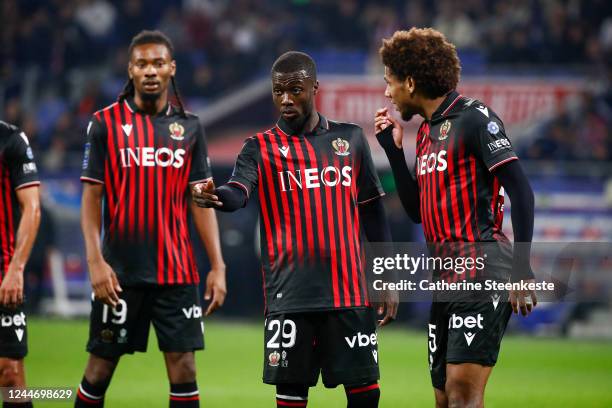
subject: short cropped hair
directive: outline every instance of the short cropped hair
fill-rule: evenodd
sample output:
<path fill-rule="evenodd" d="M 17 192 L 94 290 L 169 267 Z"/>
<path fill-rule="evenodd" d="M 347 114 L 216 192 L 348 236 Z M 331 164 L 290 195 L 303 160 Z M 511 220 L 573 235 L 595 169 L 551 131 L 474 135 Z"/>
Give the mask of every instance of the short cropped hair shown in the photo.
<path fill-rule="evenodd" d="M 171 40 L 163 33 L 157 30 L 152 31 L 150 30 L 142 30 L 132 38 L 132 40 L 128 49 L 128 55 L 131 57 L 133 50 L 137 46 L 148 44 L 158 44 L 163 45 L 167 48 L 171 58 L 173 58 L 174 52 L 174 47 Z"/>
<path fill-rule="evenodd" d="M 281 55 L 272 65 L 271 74 L 278 73 L 291 73 L 301 71 L 306 71 L 307 75 L 316 81 L 316 65 L 313 59 L 306 53 L 295 51 L 290 51 Z"/>
<path fill-rule="evenodd" d="M 440 32 L 431 28 L 412 28 L 408 31 L 396 31 L 390 39 L 383 39 L 383 44 L 379 51 L 383 63 L 397 79 L 404 81 L 409 75 L 415 82 L 416 91 L 428 98 L 432 99 L 442 96 L 455 89 L 459 81 L 461 67 L 455 46 L 446 40 L 445 36 Z"/>

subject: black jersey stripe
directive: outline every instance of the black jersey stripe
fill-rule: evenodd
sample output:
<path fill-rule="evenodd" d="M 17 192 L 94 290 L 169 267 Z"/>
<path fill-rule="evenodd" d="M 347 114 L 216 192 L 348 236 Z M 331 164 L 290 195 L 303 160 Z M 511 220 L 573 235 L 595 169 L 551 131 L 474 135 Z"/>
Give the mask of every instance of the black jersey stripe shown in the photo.
<path fill-rule="evenodd" d="M 266 159 L 270 170 L 265 182 L 269 186 L 269 190 L 274 192 L 274 199 L 271 203 L 277 216 L 274 220 L 274 229 L 276 240 L 279 246 L 277 262 L 277 270 L 280 271 L 287 265 L 288 255 L 288 240 L 290 240 L 289 232 L 285 227 L 285 220 L 286 216 L 284 212 L 283 199 L 280 187 L 274 181 L 274 177 L 278 175 L 278 167 L 274 155 L 274 134 L 270 131 L 264 134 L 266 143 L 265 148 Z"/>
<path fill-rule="evenodd" d="M 135 193 L 138 203 L 138 215 L 135 221 L 136 225 L 136 239 L 141 243 L 145 238 L 145 218 L 146 214 L 145 207 L 146 200 L 145 199 L 145 194 L 147 186 L 147 180 L 146 176 L 147 169 L 143 166 L 139 166 L 138 171 L 137 190 Z M 126 115 L 130 124 L 135 120 L 136 122 L 136 133 L 139 147 L 146 146 L 145 141 L 147 136 L 145 132 L 142 116 L 138 114 L 134 115 L 130 112 L 126 104 L 124 104 L 126 111 Z"/>
<path fill-rule="evenodd" d="M 119 240 L 126 242 L 127 240 L 126 215 L 126 199 L 127 182 L 128 178 L 126 174 L 129 170 L 124 167 L 120 161 L 118 164 L 118 169 L 120 169 L 119 188 L 117 192 L 117 207 L 118 215 L 117 232 Z M 122 134 L 120 111 L 119 104 L 114 104 L 111 114 L 111 126 L 115 127 L 114 138 L 120 152 L 123 152 L 123 160 L 127 163 L 129 159 L 128 153 L 126 151 L 126 146 L 125 139 Z M 124 198 L 121 200 L 118 198 Z"/>
<path fill-rule="evenodd" d="M 269 159 L 267 138 L 270 136 L 261 132 L 258 136 L 261 158 L 264 169 L 260 184 L 262 190 L 263 200 L 267 202 L 272 210 L 271 227 L 272 236 L 270 237 L 271 241 L 276 243 L 276 256 L 271 262 L 273 270 L 280 269 L 283 253 L 283 243 L 282 230 L 280 230 L 280 216 L 278 211 L 277 196 L 272 181 L 273 180 L 271 164 Z"/>
<path fill-rule="evenodd" d="M 343 196 L 341 178 L 341 173 L 334 171 L 335 179 L 331 177 L 332 171 L 327 171 L 328 178 L 323 177 L 331 184 L 335 183 L 334 187 L 331 191 L 333 198 L 332 204 L 336 206 L 335 211 L 337 218 L 334 225 L 337 229 L 337 239 L 338 249 L 340 257 L 338 258 L 342 275 L 342 286 L 344 298 L 344 306 L 351 306 L 351 283 L 349 279 L 347 249 L 348 247 L 346 238 L 348 234 L 345 229 L 347 221 L 346 216 L 343 210 Z M 340 162 L 335 154 L 333 160 L 330 164 L 335 169 L 341 169 Z"/>
<path fill-rule="evenodd" d="M 328 241 L 331 260 L 332 272 L 332 283 L 334 298 L 334 306 L 339 308 L 341 304 L 340 293 L 342 282 L 339 275 L 338 261 L 338 249 L 336 244 L 337 226 L 338 220 L 334 217 L 332 192 L 330 188 L 324 188 L 325 192 L 324 197 L 325 202 L 324 206 L 326 215 L 327 223 Z M 321 165 L 323 169 L 328 166 L 329 162 L 327 157 L 323 156 L 321 159 Z"/>
<path fill-rule="evenodd" d="M 109 210 L 105 221 L 109 224 L 105 226 L 108 228 L 107 232 L 109 237 L 112 237 L 114 233 L 116 220 L 114 221 L 116 215 L 117 205 L 117 194 L 119 182 L 118 160 L 116 152 L 115 143 L 113 133 L 114 126 L 112 125 L 111 114 L 110 116 L 111 106 L 103 111 L 104 122 L 107 133 L 107 159 L 105 163 L 105 175 L 106 197 Z"/>
<path fill-rule="evenodd" d="M 314 188 L 311 195 L 312 201 L 315 207 L 316 229 L 317 236 L 315 242 L 317 242 L 319 247 L 319 261 L 324 263 L 327 257 L 325 253 L 326 249 L 330 247 L 327 244 L 327 237 L 325 225 L 325 221 L 323 217 L 323 204 L 322 195 L 320 189 Z M 317 162 L 313 146 L 308 140 L 304 139 L 304 151 L 307 157 L 309 168 L 318 168 Z"/>
<path fill-rule="evenodd" d="M 267 247 L 267 259 L 262 256 L 262 268 L 272 270 L 274 261 L 276 258 L 274 240 L 274 236 L 272 231 L 270 210 L 268 210 L 268 203 L 266 193 L 262 183 L 263 177 L 261 167 L 258 167 L 258 179 L 260 180 L 258 188 L 258 195 L 260 207 L 260 221 L 264 226 L 264 234 L 260 234 L 261 240 L 261 245 Z"/>
<path fill-rule="evenodd" d="M 292 270 L 295 261 L 294 236 L 294 224 L 288 195 L 281 191 L 281 187 L 280 183 L 273 183 L 273 179 L 269 181 L 278 187 L 278 194 L 281 204 L 280 212 L 281 216 L 281 224 L 280 228 L 285 232 L 285 242 L 283 246 L 286 258 L 286 265 Z M 283 178 L 286 173 L 286 160 L 283 162 L 279 153 L 282 146 L 278 133 L 276 129 L 272 129 L 270 137 L 271 156 L 274 161 L 274 168 L 275 170 L 273 174 Z"/>
<path fill-rule="evenodd" d="M 290 211 L 294 212 L 293 217 L 294 221 L 293 225 L 295 232 L 295 248 L 297 256 L 294 262 L 301 266 L 304 264 L 304 236 L 306 235 L 305 228 L 306 221 L 303 215 L 305 215 L 304 202 L 304 196 L 308 194 L 303 191 L 308 189 L 294 187 L 288 184 L 287 188 L 291 190 L 291 194 L 286 193 L 290 202 Z M 276 133 L 280 138 L 281 145 L 288 148 L 287 156 L 284 164 L 287 170 L 298 177 L 301 172 L 300 160 L 297 154 L 296 147 L 299 143 L 299 138 L 296 136 L 289 136 L 275 129 Z M 287 182 L 290 183 L 289 174 L 287 173 Z"/>
<path fill-rule="evenodd" d="M 359 262 L 357 254 L 358 252 L 358 242 L 355 238 L 355 223 L 358 222 L 358 215 L 351 210 L 356 207 L 357 197 L 353 195 L 353 186 L 357 182 L 353 183 L 353 179 L 351 177 L 351 181 L 348 186 L 341 186 L 343 192 L 342 197 L 344 208 L 346 231 L 345 239 L 348 247 L 348 252 L 350 271 L 352 282 L 354 306 L 361 306 L 362 302 L 362 298 L 358 266 Z M 346 155 L 342 161 L 342 168 L 350 167 L 350 160 Z M 350 176 L 354 178 L 354 173 Z"/>
<path fill-rule="evenodd" d="M 313 210 L 311 204 L 311 189 L 305 188 L 302 191 L 302 196 L 303 200 L 300 200 L 304 207 L 303 209 L 306 241 L 306 250 L 308 251 L 308 255 L 307 259 L 309 260 L 311 265 L 314 263 L 315 257 L 315 243 L 314 230 L 317 228 L 313 225 L 315 218 L 313 215 Z M 299 164 L 298 166 L 303 174 L 308 165 L 302 145 L 304 143 L 303 138 L 297 138 L 294 144 L 297 159 Z"/>

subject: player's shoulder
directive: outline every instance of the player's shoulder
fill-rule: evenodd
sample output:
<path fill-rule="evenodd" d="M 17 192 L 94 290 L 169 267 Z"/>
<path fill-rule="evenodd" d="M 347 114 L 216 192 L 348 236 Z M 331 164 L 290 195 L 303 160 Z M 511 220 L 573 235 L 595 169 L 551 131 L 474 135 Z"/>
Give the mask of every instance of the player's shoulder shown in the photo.
<path fill-rule="evenodd" d="M 186 110 L 184 111 L 184 115 L 182 115 L 179 109 L 175 107 L 172 109 L 174 109 L 173 114 L 176 115 L 182 116 L 182 120 L 184 120 L 190 122 L 195 122 L 199 123 L 200 119 L 198 115 L 190 111 Z"/>
<path fill-rule="evenodd" d="M 0 137 L 3 139 L 10 137 L 15 134 L 19 133 L 20 129 L 16 126 L 7 122 L 1 121 L 0 119 Z"/>
<path fill-rule="evenodd" d="M 327 119 L 328 127 L 329 131 L 332 132 L 336 131 L 343 132 L 352 132 L 363 133 L 363 129 L 357 124 L 350 122 L 344 122 L 338 121 L 331 119 Z"/>
<path fill-rule="evenodd" d="M 363 143 L 367 143 L 365 140 L 365 135 L 362 127 L 357 124 L 349 122 L 344 122 L 328 119 L 327 118 L 328 130 L 331 134 L 336 135 L 341 138 L 345 137 L 354 142 L 358 142 L 358 146 Z"/>
<path fill-rule="evenodd" d="M 111 112 L 112 111 L 122 103 L 123 102 L 116 101 L 94 112 L 92 116 L 99 118 L 104 115 Z"/>
<path fill-rule="evenodd" d="M 493 109 L 478 99 L 463 96 L 458 104 L 456 111 L 466 123 L 468 125 L 475 125 L 473 126 L 485 125 L 494 120 L 500 121 L 499 117 Z"/>

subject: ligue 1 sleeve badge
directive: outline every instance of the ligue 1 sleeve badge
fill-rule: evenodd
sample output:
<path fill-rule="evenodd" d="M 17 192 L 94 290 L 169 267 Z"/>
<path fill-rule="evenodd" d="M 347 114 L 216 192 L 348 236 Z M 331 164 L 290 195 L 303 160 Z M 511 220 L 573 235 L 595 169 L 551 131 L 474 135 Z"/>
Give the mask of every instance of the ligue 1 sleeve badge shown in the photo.
<path fill-rule="evenodd" d="M 185 130 L 183 126 L 177 122 L 175 122 L 169 125 L 170 134 L 170 137 L 175 140 L 179 141 L 184 139 L 184 134 Z"/>
<path fill-rule="evenodd" d="M 441 125 L 440 130 L 439 140 L 443 140 L 447 139 L 449 131 L 450 131 L 451 127 L 451 123 L 449 120 L 445 120 L 445 122 Z"/>
<path fill-rule="evenodd" d="M 332 146 L 334 150 L 336 155 L 342 156 L 346 156 L 350 154 L 349 149 L 350 146 L 349 142 L 341 138 L 336 139 L 332 141 Z"/>

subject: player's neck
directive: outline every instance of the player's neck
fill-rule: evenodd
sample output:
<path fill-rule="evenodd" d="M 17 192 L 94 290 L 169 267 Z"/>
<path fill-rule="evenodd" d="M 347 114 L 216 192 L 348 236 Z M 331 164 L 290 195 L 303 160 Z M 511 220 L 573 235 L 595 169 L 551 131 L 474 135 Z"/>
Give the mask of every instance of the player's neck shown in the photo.
<path fill-rule="evenodd" d="M 155 116 L 165 108 L 168 102 L 167 94 L 162 94 L 157 98 L 153 100 L 143 99 L 136 91 L 134 98 L 134 102 L 139 110 L 149 115 Z"/>
<path fill-rule="evenodd" d="M 305 124 L 303 129 L 305 133 L 309 133 L 313 131 L 315 129 L 319 122 L 319 116 L 317 111 L 313 110 Z"/>
<path fill-rule="evenodd" d="M 440 106 L 444 101 L 446 99 L 446 95 L 433 99 L 423 98 L 422 103 L 422 114 L 425 119 L 429 121 Z"/>

